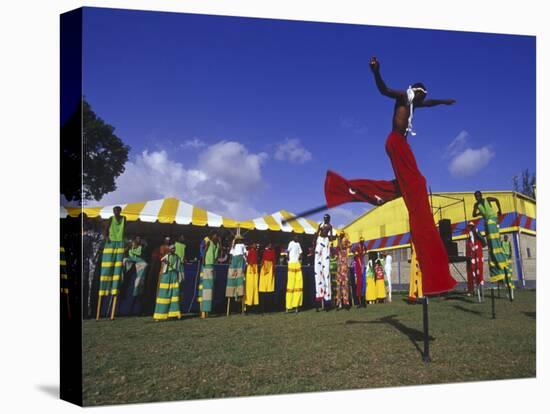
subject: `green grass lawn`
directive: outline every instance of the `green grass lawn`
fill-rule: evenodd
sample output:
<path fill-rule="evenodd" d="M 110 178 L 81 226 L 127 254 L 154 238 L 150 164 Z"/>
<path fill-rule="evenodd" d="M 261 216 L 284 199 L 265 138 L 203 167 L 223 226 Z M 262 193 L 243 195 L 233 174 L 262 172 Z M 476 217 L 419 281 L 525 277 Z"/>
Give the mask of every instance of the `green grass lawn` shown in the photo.
<path fill-rule="evenodd" d="M 189 316 L 179 321 L 155 322 L 149 317 L 120 318 L 114 321 L 84 320 L 83 380 L 85 405 L 110 404 L 303 392 L 532 377 L 536 375 L 536 320 L 535 291 L 516 290 L 516 301 L 510 303 L 505 297 L 496 300 L 497 319 L 491 320 L 491 298 L 479 305 L 473 298 L 457 295 L 452 298 L 435 298 L 430 301 L 431 364 L 423 364 L 421 353 L 423 346 L 421 305 L 408 305 L 400 294 L 394 295 L 394 303 L 370 305 L 366 308 L 326 312 L 305 311 L 298 314 L 281 314 L 216 316 L 203 320 Z"/>

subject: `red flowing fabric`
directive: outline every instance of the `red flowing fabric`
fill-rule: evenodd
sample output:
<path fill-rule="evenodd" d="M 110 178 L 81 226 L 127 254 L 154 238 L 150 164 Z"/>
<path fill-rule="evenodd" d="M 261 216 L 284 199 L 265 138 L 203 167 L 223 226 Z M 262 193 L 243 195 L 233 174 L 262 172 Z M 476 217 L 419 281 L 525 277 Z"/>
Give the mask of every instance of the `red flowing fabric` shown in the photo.
<path fill-rule="evenodd" d="M 327 173 L 325 183 L 325 194 L 328 208 L 331 208 L 347 202 L 367 202 L 371 204 L 378 205 L 391 200 L 400 196 L 398 184 L 396 180 L 390 181 L 361 179 L 347 180 L 330 169 Z"/>
<path fill-rule="evenodd" d="M 452 290 L 456 284 L 449 271 L 448 256 L 438 231 L 435 225 L 429 202 L 425 179 L 418 168 L 414 155 L 405 137 L 397 132 L 392 131 L 386 141 L 386 151 L 391 161 L 396 179 L 392 181 L 370 180 L 362 179 L 348 180 L 329 170 L 325 182 L 325 197 L 329 208 L 348 202 L 366 201 L 376 206 L 396 198 L 402 196 L 408 210 L 411 235 L 422 274 L 423 291 L 425 295 L 432 295 Z"/>

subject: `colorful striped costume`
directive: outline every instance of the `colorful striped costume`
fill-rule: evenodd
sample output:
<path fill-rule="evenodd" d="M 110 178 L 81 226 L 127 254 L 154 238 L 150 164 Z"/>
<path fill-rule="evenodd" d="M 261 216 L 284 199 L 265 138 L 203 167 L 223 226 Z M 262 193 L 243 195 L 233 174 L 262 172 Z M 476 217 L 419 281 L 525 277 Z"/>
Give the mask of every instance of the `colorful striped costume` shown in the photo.
<path fill-rule="evenodd" d="M 511 244 L 510 242 L 506 240 L 502 240 L 502 246 L 505 256 L 507 259 L 507 271 L 508 279 L 510 287 L 514 287 L 513 281 L 512 279 L 513 275 L 512 264 L 512 253 Z"/>
<path fill-rule="evenodd" d="M 122 271 L 123 267 L 124 245 L 124 229 L 126 220 L 123 216 L 119 222 L 115 217 L 111 217 L 110 222 L 108 239 L 104 246 L 101 264 L 101 268 L 99 292 L 99 296 L 117 295 L 119 286 L 121 282 Z"/>
<path fill-rule="evenodd" d="M 246 306 L 259 305 L 259 294 L 258 289 L 259 279 L 257 259 L 257 251 L 255 247 L 251 247 L 248 251 L 247 258 L 247 264 L 245 282 L 246 285 L 245 290 L 246 297 L 245 302 Z"/>
<path fill-rule="evenodd" d="M 487 244 L 489 249 L 489 259 L 490 281 L 494 283 L 505 279 L 508 263 L 507 257 L 505 256 L 500 237 L 498 222 L 498 218 L 488 200 L 484 199 L 478 203 L 478 208 L 485 221 L 485 236 L 487 240 Z"/>
<path fill-rule="evenodd" d="M 180 284 L 183 279 L 183 263 L 179 257 L 174 253 L 170 253 L 161 259 L 161 272 L 154 313 L 153 318 L 156 320 L 165 320 L 169 318 L 175 317 L 179 319 L 181 317 L 180 304 Z"/>
<path fill-rule="evenodd" d="M 243 243 L 237 243 L 231 250 L 230 254 L 232 255 L 231 262 L 229 266 L 227 278 L 226 291 L 225 296 L 228 298 L 232 298 L 236 300 L 244 296 L 244 270 L 246 249 Z"/>
<path fill-rule="evenodd" d="M 61 293 L 67 295 L 69 294 L 69 283 L 67 271 L 67 265 L 65 255 L 65 250 L 63 246 L 61 246 L 60 249 L 60 283 Z"/>
<path fill-rule="evenodd" d="M 147 263 L 142 258 L 142 246 L 138 246 L 129 249 L 129 256 L 123 259 L 124 268 L 126 273 L 130 272 L 133 267 L 135 267 L 135 273 L 136 273 L 134 281 L 132 294 L 134 297 L 142 295 L 144 291 L 145 279 L 145 271 L 147 267 Z"/>
<path fill-rule="evenodd" d="M 212 308 L 213 291 L 215 276 L 214 266 L 218 253 L 218 244 L 205 237 L 205 241 L 208 247 L 204 253 L 203 265 L 200 276 L 199 293 L 198 300 L 200 304 L 200 312 L 211 312 Z"/>

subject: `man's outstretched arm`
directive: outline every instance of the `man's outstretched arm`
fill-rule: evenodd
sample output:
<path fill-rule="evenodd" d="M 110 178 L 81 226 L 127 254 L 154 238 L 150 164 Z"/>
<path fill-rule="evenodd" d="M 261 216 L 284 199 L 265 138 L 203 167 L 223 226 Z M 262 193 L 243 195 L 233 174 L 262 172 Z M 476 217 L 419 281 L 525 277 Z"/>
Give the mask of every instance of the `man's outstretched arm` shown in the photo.
<path fill-rule="evenodd" d="M 370 68 L 374 75 L 375 81 L 378 89 L 382 95 L 387 96 L 394 99 L 404 98 L 406 95 L 405 91 L 395 90 L 387 87 L 380 74 L 380 63 L 377 61 L 376 57 L 372 57 L 369 63 Z"/>
<path fill-rule="evenodd" d="M 431 107 L 439 105 L 451 105 L 455 103 L 456 101 L 452 99 L 425 99 L 425 100 L 415 105 L 416 108 L 425 107 Z"/>

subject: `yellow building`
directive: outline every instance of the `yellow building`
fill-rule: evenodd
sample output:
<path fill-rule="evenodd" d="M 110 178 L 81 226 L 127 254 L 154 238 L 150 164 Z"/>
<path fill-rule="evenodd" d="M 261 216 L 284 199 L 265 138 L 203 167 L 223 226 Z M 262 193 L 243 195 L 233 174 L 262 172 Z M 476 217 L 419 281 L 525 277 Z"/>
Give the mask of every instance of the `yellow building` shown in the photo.
<path fill-rule="evenodd" d="M 378 207 L 373 208 L 355 220 L 343 227 L 353 243 L 359 242 L 360 236 L 364 238 L 368 250 L 379 251 L 388 251 L 392 256 L 394 265 L 392 281 L 398 284 L 408 284 L 410 265 L 410 230 L 407 210 L 402 198 L 398 198 Z M 519 281 L 520 286 L 534 286 L 536 279 L 536 201 L 522 194 L 510 191 L 483 191 L 483 197 L 496 197 L 500 202 L 503 214 L 500 219 L 500 230 L 502 234 L 508 233 L 513 246 L 514 279 Z M 469 221 L 473 221 L 484 234 L 483 220 L 472 216 L 475 200 L 473 192 L 462 192 L 434 193 L 429 197 L 436 224 L 442 219 L 449 219 L 451 223 L 453 240 L 458 242 L 459 255 L 464 255 L 465 250 L 466 226 Z M 462 282 L 466 274 L 465 263 L 451 265 L 452 274 L 458 282 Z M 489 274 L 486 264 L 485 275 Z"/>

